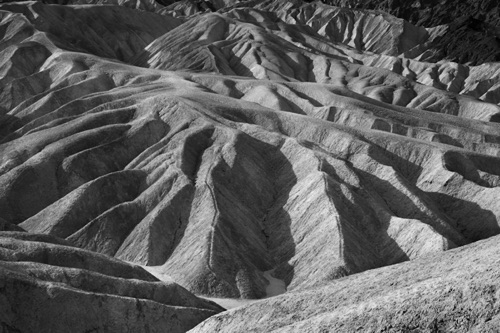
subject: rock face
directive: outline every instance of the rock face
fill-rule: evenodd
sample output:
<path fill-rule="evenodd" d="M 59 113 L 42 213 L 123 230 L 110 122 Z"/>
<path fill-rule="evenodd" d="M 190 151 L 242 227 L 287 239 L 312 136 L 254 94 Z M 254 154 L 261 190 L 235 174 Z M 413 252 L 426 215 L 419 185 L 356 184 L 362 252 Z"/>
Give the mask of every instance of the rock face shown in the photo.
<path fill-rule="evenodd" d="M 320 0 L 324 3 L 334 6 L 339 6 L 359 9 L 380 10 L 402 18 L 412 23 L 428 27 L 452 23 L 456 19 L 465 16 L 481 17 L 484 22 L 498 26 L 500 22 L 498 3 L 493 0 L 487 0 L 479 2 L 471 0 L 458 1 L 456 0 L 412 0 L 408 1 L 400 0 L 372 0 L 368 1 L 358 0 Z"/>
<path fill-rule="evenodd" d="M 293 292 L 220 314 L 209 319 L 189 332 L 195 333 L 208 332 L 316 332 L 320 331 L 343 332 L 497 332 L 500 324 L 499 285 L 499 236 L 458 249 L 454 249 L 438 256 L 432 256 L 402 264 L 365 272 L 335 281 L 321 287 L 299 292 Z"/>
<path fill-rule="evenodd" d="M 0 229 L 8 231 L 28 231 L 3 237 L 5 275 L 11 285 L 1 290 L 15 309 L 4 322 L 23 331 L 30 331 L 36 315 L 61 309 L 50 293 L 55 287 L 68 308 L 78 312 L 78 299 L 97 312 L 96 317 L 83 317 L 82 322 L 121 331 L 126 324 L 129 331 L 186 330 L 221 309 L 188 293 L 217 297 L 257 299 L 287 291 L 291 299 L 305 290 L 330 289 L 332 281 L 362 277 L 354 274 L 423 257 L 440 259 L 448 267 L 445 251 L 500 234 L 500 152 L 500 64 L 488 63 L 477 66 L 446 61 L 435 49 L 435 41 L 442 39 L 448 28 L 425 28 L 383 12 L 334 7 L 319 2 L 285 1 L 183 1 L 164 5 L 150 1 L 74 1 L 65 4 L 33 2 L 0 3 Z M 167 287 L 142 270 L 123 261 L 147 266 L 159 276 L 167 276 L 190 292 L 171 282 Z M 65 322 L 47 323 L 46 331 L 62 330 L 79 317 L 75 313 Z M 28 306 L 13 301 L 23 292 L 41 301 Z M 409 275 L 435 259 L 407 265 Z M 271 319 L 268 326 L 253 326 L 256 332 L 277 327 Z M 116 315 L 128 312 L 131 321 L 119 322 Z M 99 260 L 99 265 L 77 265 L 83 260 Z M 430 302 L 438 302 L 432 288 L 427 290 Z M 221 329 L 230 330 L 231 324 L 224 318 Z M 373 272 L 400 272 L 392 267 Z M 381 286 L 390 274 L 381 273 Z"/>
<path fill-rule="evenodd" d="M 360 9 L 380 10 L 404 19 L 414 24 L 430 28 L 441 26 L 445 32 L 432 43 L 432 48 L 438 54 L 432 60 L 437 61 L 439 57 L 463 63 L 472 63 L 478 65 L 484 62 L 500 61 L 500 7 L 498 1 L 492 0 L 477 1 L 471 0 L 417 0 L 413 1 L 401 0 L 323 0 L 322 2 L 332 5 Z"/>
<path fill-rule="evenodd" d="M 1 278 L 0 291 L 0 326 L 3 332 L 84 332 L 92 331 L 125 332 L 147 331 L 152 332 L 184 332 L 210 316 L 220 312 L 221 308 L 214 304 L 196 297 L 177 284 L 161 282 L 138 266 L 127 264 L 105 256 L 69 246 L 67 242 L 52 236 L 12 232 L 0 232 L 0 274 Z"/>

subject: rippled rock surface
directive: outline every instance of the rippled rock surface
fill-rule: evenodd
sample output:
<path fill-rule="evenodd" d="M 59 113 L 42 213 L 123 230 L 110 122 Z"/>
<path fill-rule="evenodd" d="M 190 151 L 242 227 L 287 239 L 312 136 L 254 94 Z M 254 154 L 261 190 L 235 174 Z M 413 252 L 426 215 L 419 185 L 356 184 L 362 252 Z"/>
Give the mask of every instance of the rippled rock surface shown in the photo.
<path fill-rule="evenodd" d="M 458 302 L 456 296 L 442 296 L 435 284 L 418 284 L 422 280 L 440 278 L 444 286 L 452 286 L 447 272 L 457 277 L 456 283 L 475 283 L 496 289 L 495 272 L 486 268 L 495 265 L 495 236 L 500 233 L 500 83 L 498 62 L 450 61 L 439 46 L 451 31 L 448 23 L 431 27 L 414 18 L 408 20 L 380 10 L 331 6 L 320 2 L 284 1 L 175 1 L 61 1 L 0 3 L 0 227 L 2 231 L 2 273 L 9 282 L 0 291 L 12 308 L 0 321 L 5 328 L 32 332 L 44 314 L 68 306 L 68 319 L 49 321 L 40 331 L 64 331 L 71 327 L 80 332 L 94 328 L 116 332 L 157 330 L 186 331 L 223 309 L 194 295 L 217 299 L 259 299 L 286 293 L 282 296 L 219 315 L 195 329 L 201 331 L 268 331 L 322 327 L 336 331 L 367 325 L 375 332 L 389 327 L 421 329 L 436 319 L 436 327 L 463 331 L 493 327 L 498 310 L 493 294 L 471 293 L 461 311 L 437 306 L 443 302 Z M 396 317 L 384 317 L 404 303 L 418 302 L 411 288 L 421 288 L 429 308 L 444 313 L 438 318 L 419 308 Z M 360 318 L 354 313 L 363 294 L 374 308 Z M 404 277 L 405 288 L 391 290 L 391 279 Z M 94 320 L 90 312 L 77 314 L 80 303 L 98 312 Z M 52 296 L 52 288 L 63 291 L 69 305 Z M 79 265 L 80 259 L 96 257 L 100 265 Z M 39 306 L 24 305 L 29 297 L 40 297 Z M 117 322 L 116 314 L 125 310 L 130 321 Z M 488 308 L 471 308 L 474 301 L 491 304 Z M 343 289 L 347 296 L 330 304 L 325 298 L 338 298 Z M 315 313 L 298 306 L 307 299 Z M 275 317 L 259 321 L 265 312 Z M 326 316 L 320 325 L 315 316 Z"/>

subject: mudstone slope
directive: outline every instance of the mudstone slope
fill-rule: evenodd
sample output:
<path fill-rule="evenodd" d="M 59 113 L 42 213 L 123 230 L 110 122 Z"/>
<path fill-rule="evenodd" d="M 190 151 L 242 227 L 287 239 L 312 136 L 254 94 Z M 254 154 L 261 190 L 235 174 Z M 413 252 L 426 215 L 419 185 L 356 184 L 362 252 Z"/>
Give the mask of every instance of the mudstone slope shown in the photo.
<path fill-rule="evenodd" d="M 0 4 L 0 224 L 0 271 L 6 282 L 1 285 L 1 305 L 9 309 L 0 318 L 2 330 L 37 331 L 39 319 L 68 308 L 67 315 L 46 323 L 40 331 L 143 331 L 185 331 L 224 309 L 201 298 L 267 299 L 221 314 L 193 329 L 198 332 L 226 331 L 353 330 L 363 326 L 372 331 L 491 329 L 498 321 L 496 237 L 500 232 L 500 62 L 450 61 L 438 46 L 449 36 L 452 23 L 443 21 L 436 26 L 371 8 L 336 7 L 317 1 L 177 1 L 76 1 L 14 2 Z M 473 292 L 454 289 L 456 284 L 468 284 Z M 426 307 L 413 306 L 421 300 L 419 294 L 426 299 Z M 412 309 L 396 316 L 394 308 Z M 82 304 L 93 311 L 78 313 Z M 454 306 L 461 296 L 465 301 L 461 307 Z"/>

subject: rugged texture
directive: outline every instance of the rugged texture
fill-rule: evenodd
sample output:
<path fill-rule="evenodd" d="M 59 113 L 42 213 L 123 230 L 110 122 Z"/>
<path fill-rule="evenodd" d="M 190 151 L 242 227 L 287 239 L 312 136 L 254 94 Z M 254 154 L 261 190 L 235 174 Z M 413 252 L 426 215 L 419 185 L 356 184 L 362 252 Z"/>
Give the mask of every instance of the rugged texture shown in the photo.
<path fill-rule="evenodd" d="M 175 283 L 161 282 L 141 268 L 98 254 L 72 247 L 63 240 L 45 235 L 9 232 L 0 232 L 0 274 L 1 278 L 0 291 L 0 326 L 3 332 L 65 332 L 69 329 L 73 332 L 104 331 L 111 332 L 135 332 L 139 331 L 160 332 L 184 332 L 210 316 L 223 310 L 216 305 L 196 297 Z"/>
<path fill-rule="evenodd" d="M 437 63 L 423 61 L 436 56 L 432 44 L 447 28 L 426 29 L 385 13 L 334 7 L 317 2 L 287 1 L 227 1 L 203 2 L 180 1 L 170 5 L 121 1 L 109 2 L 91 1 L 91 5 L 26 2 L 0 4 L 0 229 L 28 232 L 15 234 L 31 245 L 30 234 L 42 234 L 69 245 L 145 266 L 157 276 L 178 283 L 190 291 L 204 296 L 257 299 L 288 291 L 298 292 L 364 271 L 429 256 L 440 257 L 445 251 L 499 234 L 500 134 L 500 90 L 498 62 L 474 66 L 444 61 Z M 63 269 L 36 265 L 39 272 L 31 290 L 47 290 L 42 280 L 68 284 Z M 142 319 L 145 323 L 166 310 L 156 304 Z M 143 299 L 146 285 L 120 298 Z M 29 271 L 32 264 L 9 264 L 9 270 Z M 92 288 L 102 280 L 92 273 L 84 273 Z M 21 250 L 22 240 L 9 240 L 8 247 Z M 118 278 L 113 271 L 97 273 Z M 40 261 L 20 254 L 24 261 Z M 25 277 L 9 275 L 12 282 Z"/>
<path fill-rule="evenodd" d="M 473 0 L 409 0 L 372 0 L 368 1 L 360 0 L 323 0 L 323 2 L 332 5 L 360 9 L 367 9 L 383 11 L 404 19 L 414 24 L 425 27 L 440 27 L 445 28 L 444 34 L 433 42 L 431 48 L 438 53 L 432 60 L 436 61 L 442 58 L 463 63 L 480 64 L 484 62 L 500 61 L 500 7 L 498 1 L 494 0 L 477 1 Z"/>
<path fill-rule="evenodd" d="M 303 27 L 285 23 L 263 25 L 257 14 L 271 16 L 288 6 L 285 2 L 261 3 L 262 9 L 238 8 L 189 20 L 158 38 L 137 55 L 134 63 L 154 68 L 143 69 L 81 53 L 52 48 L 27 74 L 18 73 L 11 64 L 26 63 L 33 53 L 14 53 L 6 62 L 4 81 L 10 84 L 4 91 L 7 124 L 2 151 L 0 204 L 3 218 L 30 232 L 47 233 L 68 239 L 77 246 L 150 266 L 158 266 L 187 288 L 204 295 L 259 298 L 266 295 L 266 271 L 285 282 L 288 289 L 302 288 L 345 275 L 441 251 L 498 233 L 496 196 L 499 179 L 498 157 L 499 127 L 486 121 L 497 117 L 500 107 L 424 85 L 394 73 L 358 63 L 349 54 L 361 58 L 360 52 L 332 42 Z M 49 12 L 83 10 L 88 11 L 95 7 L 48 6 L 30 3 L 5 6 L 7 10 Z M 34 37 L 55 38 L 53 34 L 37 31 L 27 17 L 9 13 L 10 20 L 24 19 Z M 160 71 L 182 69 L 219 72 L 213 74 Z M 23 46 L 29 49 L 49 45 L 44 40 Z M 44 76 L 34 97 L 28 88 Z M 393 44 L 383 42 L 379 46 L 391 52 Z M 304 45 L 314 45 L 323 52 L 308 50 Z M 15 42 L 15 28 L 6 41 Z"/>
<path fill-rule="evenodd" d="M 401 24 L 392 23 L 390 30 L 402 28 L 408 32 L 412 31 L 411 25 L 418 25 L 421 29 L 428 28 L 429 33 L 434 34 L 433 38 L 425 41 L 425 61 L 437 62 L 443 59 L 460 63 L 478 65 L 485 62 L 494 62 L 500 60 L 500 7 L 497 1 L 453 0 L 412 1 L 404 0 L 324 0 L 320 1 L 303 1 L 310 3 L 314 7 L 321 3 L 336 7 L 349 8 L 347 12 L 356 16 L 368 16 L 359 26 L 368 25 L 383 39 L 389 37 L 388 30 L 384 33 L 378 32 L 374 28 L 377 24 L 378 17 L 390 14 L 406 21 L 404 29 Z M 176 3 L 156 11 L 175 16 L 186 16 L 219 10 L 223 10 L 229 6 L 252 6 L 270 3 L 271 8 L 276 9 L 275 1 L 188 1 L 177 1 Z M 291 11 L 293 16 L 297 18 L 293 11 L 302 5 L 302 1 L 285 1 L 287 9 L 279 8 L 279 12 Z M 409 40 L 415 43 L 420 41 L 414 37 Z M 357 14 L 351 9 L 357 9 L 361 14 Z M 339 28 L 345 23 L 335 24 Z"/>
<path fill-rule="evenodd" d="M 487 23 L 495 25 L 500 25 L 499 10 L 498 3 L 494 0 L 475 1 L 473 0 L 464 0 L 460 1 L 456 0 L 411 0 L 407 1 L 403 0 L 372 0 L 368 1 L 360 0 L 322 0 L 322 2 L 330 5 L 361 9 L 381 10 L 402 18 L 412 23 L 429 27 L 452 23 L 456 19 L 465 16 L 474 16 L 479 17 Z"/>
<path fill-rule="evenodd" d="M 320 287 L 301 292 L 294 292 L 226 312 L 213 317 L 204 322 L 190 332 L 194 333 L 209 332 L 352 332 L 360 331 L 367 332 L 497 332 L 500 323 L 499 286 L 500 270 L 498 269 L 500 252 L 498 246 L 499 236 L 494 238 L 447 252 L 439 256 L 431 256 L 403 264 L 366 272 L 347 278 L 343 278 Z"/>

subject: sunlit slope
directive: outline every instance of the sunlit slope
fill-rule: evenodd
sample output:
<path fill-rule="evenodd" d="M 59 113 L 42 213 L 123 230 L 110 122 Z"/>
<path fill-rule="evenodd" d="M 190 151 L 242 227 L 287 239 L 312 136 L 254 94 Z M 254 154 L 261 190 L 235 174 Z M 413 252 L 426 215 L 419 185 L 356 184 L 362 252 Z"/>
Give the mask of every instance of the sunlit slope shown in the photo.
<path fill-rule="evenodd" d="M 248 7 L 243 4 L 179 19 L 160 13 L 137 11 L 121 6 L 67 6 L 24 3 L 1 5 L 2 15 L 0 165 L 0 218 L 29 232 L 49 234 L 65 239 L 75 246 L 155 268 L 191 291 L 210 296 L 256 298 L 266 297 L 267 273 L 284 282 L 287 290 L 298 290 L 371 269 L 441 252 L 499 234 L 498 186 L 500 182 L 498 105 L 461 94 L 465 88 L 440 87 L 425 77 L 425 69 L 436 65 L 404 58 L 404 51 L 416 47 L 427 32 L 391 16 L 326 7 L 322 14 L 305 5 L 299 14 L 309 21 L 326 14 L 330 23 L 317 27 L 292 22 L 285 3 L 268 1 Z M 343 16 L 347 22 L 342 30 L 334 33 L 325 27 Z M 57 29 L 68 19 L 78 20 L 77 30 Z M 423 69 L 418 73 L 388 65 L 399 62 Z M 476 68 L 479 78 L 492 72 Z"/>

